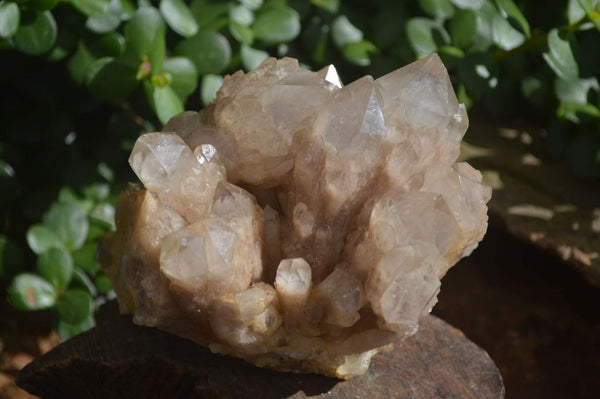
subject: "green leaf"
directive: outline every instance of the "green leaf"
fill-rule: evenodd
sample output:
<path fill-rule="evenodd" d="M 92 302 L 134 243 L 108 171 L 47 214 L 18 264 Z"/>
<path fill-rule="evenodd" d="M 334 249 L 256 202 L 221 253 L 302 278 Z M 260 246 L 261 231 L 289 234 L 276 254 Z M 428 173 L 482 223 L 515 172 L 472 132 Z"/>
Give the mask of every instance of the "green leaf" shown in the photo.
<path fill-rule="evenodd" d="M 20 18 L 20 14 L 19 7 L 14 3 L 4 1 L 0 3 L 0 38 L 6 38 L 12 36 L 17 30 L 19 26 Z"/>
<path fill-rule="evenodd" d="M 169 86 L 163 87 L 153 87 L 153 101 L 156 113 L 161 123 L 165 124 L 172 117 L 184 111 L 183 104 L 173 89 Z"/>
<path fill-rule="evenodd" d="M 331 13 L 335 13 L 338 11 L 340 4 L 340 0 L 310 0 L 310 3 L 314 5 Z"/>
<path fill-rule="evenodd" d="M 111 182 L 115 181 L 114 180 L 114 172 L 110 166 L 104 162 L 100 162 L 97 166 L 97 171 L 99 175 L 103 177 L 106 181 Z"/>
<path fill-rule="evenodd" d="M 245 45 L 241 45 L 241 53 L 242 63 L 245 69 L 249 71 L 256 69 L 263 61 L 269 57 L 269 54 L 265 51 L 255 49 Z"/>
<path fill-rule="evenodd" d="M 121 0 L 121 20 L 123 21 L 127 21 L 131 19 L 135 14 L 136 10 L 136 6 L 129 0 Z"/>
<path fill-rule="evenodd" d="M 508 20 L 503 17 L 499 14 L 494 14 L 492 21 L 492 34 L 494 43 L 499 47 L 505 50 L 510 50 L 524 43 L 526 37 L 520 32 L 512 27 Z"/>
<path fill-rule="evenodd" d="M 229 11 L 229 15 L 230 19 L 240 25 L 249 26 L 253 23 L 254 19 L 254 12 L 243 5 L 233 6 Z"/>
<path fill-rule="evenodd" d="M 490 51 L 489 47 L 494 44 L 494 34 L 493 30 L 494 20 L 502 17 L 499 13 L 498 9 L 490 2 L 486 1 L 475 13 L 476 17 L 476 33 L 473 38 L 470 48 L 471 52 L 477 52 L 486 53 Z"/>
<path fill-rule="evenodd" d="M 91 53 L 82 40 L 78 42 L 77 49 L 73 55 L 69 60 L 67 64 L 67 68 L 74 82 L 80 85 L 84 83 L 87 69 L 89 65 L 90 65 L 95 61 L 95 57 Z"/>
<path fill-rule="evenodd" d="M 133 91 L 138 86 L 138 82 L 136 78 L 137 71 L 128 64 L 120 59 L 116 59 L 103 65 L 102 68 L 96 72 L 89 84 L 90 91 L 97 97 L 101 99 L 114 101 L 125 97 Z"/>
<path fill-rule="evenodd" d="M 598 4 L 597 4 L 594 10 L 588 12 L 588 16 L 598 31 L 600 31 L 600 3 Z M 583 25 L 581 29 L 583 30 Z"/>
<path fill-rule="evenodd" d="M 383 50 L 392 48 L 399 53 L 403 53 L 403 55 L 398 54 L 399 57 L 408 60 L 414 57 L 407 45 L 405 35 L 405 24 L 408 19 L 409 13 L 405 8 L 405 2 L 394 2 L 393 6 L 387 7 L 381 10 L 372 22 L 373 26 L 373 31 L 369 34 L 370 38 L 378 48 Z"/>
<path fill-rule="evenodd" d="M 172 30 L 184 37 L 189 37 L 195 35 L 198 31 L 198 25 L 192 13 L 186 4 L 181 0 L 161 0 L 159 8 L 165 20 Z"/>
<path fill-rule="evenodd" d="M 468 9 L 477 10 L 481 8 L 486 1 L 487 0 L 451 0 L 454 5 L 459 8 L 464 9 Z"/>
<path fill-rule="evenodd" d="M 585 12 L 588 12 L 593 10 L 595 5 L 597 5 L 598 1 L 599 0 L 578 0 L 578 2 Z"/>
<path fill-rule="evenodd" d="M 111 291 L 112 291 L 112 285 L 110 280 L 104 273 L 100 273 L 94 280 L 94 283 L 96 286 L 99 292 L 105 294 Z"/>
<path fill-rule="evenodd" d="M 166 55 L 166 38 L 165 34 L 155 36 L 155 42 L 151 53 L 149 59 L 151 66 L 151 71 L 153 76 L 161 73 Z"/>
<path fill-rule="evenodd" d="M 543 58 L 547 63 L 560 78 L 568 81 L 579 78 L 579 69 L 571 48 L 569 41 L 565 40 L 560 37 L 557 29 L 555 28 L 550 31 L 548 35 L 548 43 L 549 51 L 543 54 Z"/>
<path fill-rule="evenodd" d="M 36 14 L 32 22 L 27 24 L 21 24 L 13 37 L 15 47 L 24 53 L 30 55 L 40 55 L 50 50 L 56 41 L 57 33 L 57 28 L 56 23 L 50 11 L 45 11 Z"/>
<path fill-rule="evenodd" d="M 65 250 L 61 248 L 50 248 L 38 257 L 37 264 L 37 272 L 48 281 L 59 291 L 67 287 L 72 278 L 73 270 L 73 260 L 70 254 Z"/>
<path fill-rule="evenodd" d="M 327 55 L 328 44 L 327 33 L 329 32 L 323 32 L 317 39 L 311 54 L 312 59 L 318 64 L 323 64 L 325 59 Z"/>
<path fill-rule="evenodd" d="M 92 315 L 82 322 L 77 324 L 70 324 L 61 319 L 58 321 L 57 331 L 61 339 L 67 340 L 94 327 L 96 324 Z"/>
<path fill-rule="evenodd" d="M 61 61 L 72 55 L 76 49 L 79 39 L 79 34 L 72 31 L 68 31 L 64 29 L 60 29 L 58 32 L 58 35 L 56 43 L 50 51 L 44 58 L 48 61 L 53 63 Z"/>
<path fill-rule="evenodd" d="M 106 199 L 110 193 L 110 186 L 105 183 L 93 183 L 84 187 L 82 191 L 84 196 L 88 199 L 98 202 Z"/>
<path fill-rule="evenodd" d="M 464 58 L 465 54 L 460 48 L 449 45 L 441 45 L 438 50 L 440 55 L 447 68 L 450 68 L 449 62 L 457 61 L 455 60 L 459 59 Z"/>
<path fill-rule="evenodd" d="M 171 88 L 172 88 L 183 103 L 186 99 L 196 89 L 198 82 L 198 74 L 192 61 L 185 57 L 173 57 L 165 60 L 163 67 L 163 71 L 171 74 L 172 78 Z"/>
<path fill-rule="evenodd" d="M 37 310 L 49 308 L 55 304 L 57 295 L 53 286 L 46 280 L 34 274 L 28 273 L 23 273 L 16 276 L 9 288 L 9 297 L 11 304 L 20 310 Z"/>
<path fill-rule="evenodd" d="M 26 238 L 29 246 L 33 252 L 39 255 L 43 253 L 50 248 L 56 247 L 60 248 L 64 247 L 60 239 L 57 234 L 46 226 L 39 224 L 31 226 L 27 231 Z"/>
<path fill-rule="evenodd" d="M 263 0 L 239 0 L 240 2 L 248 8 L 252 10 L 256 10 L 260 8 L 263 4 Z"/>
<path fill-rule="evenodd" d="M 116 29 L 121 24 L 121 4 L 120 0 L 110 0 L 108 7 L 99 12 L 94 13 L 90 15 L 86 22 L 86 27 L 90 30 L 96 33 L 107 33 Z"/>
<path fill-rule="evenodd" d="M 60 295 L 56 302 L 56 307 L 60 319 L 69 324 L 78 324 L 83 322 L 91 316 L 93 315 L 94 306 L 93 303 L 93 299 L 88 292 L 78 289 L 71 289 Z"/>
<path fill-rule="evenodd" d="M 557 111 L 558 116 L 566 119 L 578 124 L 582 123 L 582 117 L 595 118 L 600 118 L 600 109 L 594 105 L 589 103 L 585 103 L 561 102 L 561 103 Z"/>
<path fill-rule="evenodd" d="M 598 2 L 594 8 L 594 9 L 587 12 L 588 17 L 592 23 L 596 28 L 596 30 L 600 31 L 600 2 Z M 583 24 L 579 30 L 584 30 L 587 28 L 587 24 Z"/>
<path fill-rule="evenodd" d="M 457 92 L 457 99 L 459 103 L 460 104 L 464 104 L 467 110 L 469 110 L 473 105 L 473 101 L 469 96 L 466 91 L 465 85 L 461 83 L 458 87 Z"/>
<path fill-rule="evenodd" d="M 548 90 L 545 80 L 544 81 L 537 76 L 527 76 L 522 79 L 521 84 L 521 91 L 524 97 L 539 108 L 544 108 L 550 98 L 552 98 Z"/>
<path fill-rule="evenodd" d="M 455 10 L 450 0 L 418 0 L 420 7 L 430 16 L 434 18 L 439 21 L 442 21 L 453 17 Z"/>
<path fill-rule="evenodd" d="M 231 56 L 231 48 L 226 38 L 222 35 L 218 33 L 209 31 L 201 31 L 196 35 L 180 42 L 175 49 L 175 53 L 188 58 L 193 62 L 199 75 L 221 72 L 229 63 Z"/>
<path fill-rule="evenodd" d="M 288 42 L 296 38 L 300 32 L 301 28 L 299 15 L 294 9 L 284 6 L 272 7 L 260 12 L 256 17 L 253 26 L 254 33 L 256 38 L 268 44 L 277 43 Z"/>
<path fill-rule="evenodd" d="M 82 246 L 86 239 L 89 224 L 85 212 L 75 205 L 66 203 L 54 203 L 43 217 L 44 223 L 47 227 L 56 233 L 56 234 L 67 249 L 76 249 Z"/>
<path fill-rule="evenodd" d="M 11 277 L 21 269 L 23 262 L 23 255 L 20 248 L 11 240 L 4 235 L 0 235 L 0 281 Z"/>
<path fill-rule="evenodd" d="M 79 286 L 86 289 L 89 294 L 94 298 L 97 294 L 97 290 L 93 282 L 90 278 L 81 268 L 75 267 L 74 269 L 73 278 L 71 286 Z"/>
<path fill-rule="evenodd" d="M 439 45 L 450 43 L 450 37 L 444 28 L 438 22 L 425 18 L 417 17 L 409 20 L 406 27 L 407 36 L 411 46 L 419 58 L 430 54 L 436 52 Z"/>
<path fill-rule="evenodd" d="M 231 22 L 229 26 L 229 30 L 232 36 L 239 42 L 243 44 L 250 45 L 254 42 L 254 35 L 253 31 L 249 27 L 239 24 L 235 22 Z"/>
<path fill-rule="evenodd" d="M 164 37 L 166 32 L 163 20 L 159 11 L 151 7 L 144 7 L 138 9 L 134 17 L 125 24 L 124 30 L 124 34 L 127 45 L 131 47 L 140 61 L 146 58 L 150 59 L 154 71 L 160 72 L 165 51 L 164 46 Z"/>
<path fill-rule="evenodd" d="M 372 53 L 376 53 L 378 50 L 376 46 L 372 43 L 366 40 L 362 40 L 362 41 L 350 43 L 345 46 L 342 50 L 344 57 L 354 64 L 361 66 L 367 66 L 371 64 L 370 55 Z"/>
<path fill-rule="evenodd" d="M 512 0 L 496 0 L 496 3 L 501 12 L 503 17 L 508 18 L 514 20 L 519 27 L 521 32 L 528 38 L 531 36 L 530 28 L 529 24 L 527 20 L 520 10 Z"/>
<path fill-rule="evenodd" d="M 89 17 L 99 14 L 104 14 L 108 10 L 110 6 L 111 0 L 69 0 L 70 3 L 78 10 L 85 15 Z"/>
<path fill-rule="evenodd" d="M 347 44 L 361 41 L 363 38 L 363 32 L 354 26 L 348 19 L 345 15 L 341 15 L 335 19 L 332 23 L 331 27 L 332 39 L 336 46 L 341 49 Z"/>
<path fill-rule="evenodd" d="M 107 232 L 106 224 L 95 220 L 96 219 L 90 219 L 90 226 L 89 228 L 87 241 L 96 241 L 101 237 Z M 130 148 L 133 148 L 134 143 L 132 143 Z M 147 130 L 150 131 L 154 131 L 152 130 Z"/>
<path fill-rule="evenodd" d="M 115 211 L 114 206 L 105 202 L 97 204 L 94 208 L 90 213 L 89 217 L 96 222 L 100 222 L 106 230 L 114 229 L 114 219 Z"/>
<path fill-rule="evenodd" d="M 0 177 L 14 177 L 15 173 L 14 169 L 11 165 L 6 162 L 2 160 L 0 160 Z"/>
<path fill-rule="evenodd" d="M 95 242 L 91 242 L 85 244 L 78 249 L 72 252 L 72 256 L 74 265 L 83 270 L 89 274 L 93 276 L 97 274 L 100 269 L 100 265 L 96 259 L 96 255 L 97 245 Z"/>
<path fill-rule="evenodd" d="M 42 11 L 49 10 L 55 7 L 58 1 L 59 0 L 29 0 L 26 4 L 26 6 L 27 10 L 34 11 Z M 18 0 L 15 2 L 20 3 L 20 1 Z"/>
<path fill-rule="evenodd" d="M 588 94 L 591 88 L 597 92 L 600 91 L 600 86 L 597 79 L 598 78 L 578 79 L 567 81 L 558 77 L 554 80 L 554 90 L 556 95 L 560 101 L 568 103 L 573 103 L 586 104 L 588 101 Z"/>
<path fill-rule="evenodd" d="M 202 102 L 205 106 L 209 104 L 216 98 L 216 94 L 218 90 L 221 86 L 223 82 L 223 77 L 219 75 L 206 74 L 202 77 L 201 90 L 201 98 Z"/>
<path fill-rule="evenodd" d="M 569 0 L 567 8 L 567 18 L 569 24 L 574 24 L 576 23 L 586 16 L 586 11 L 582 7 L 579 0 Z"/>
<path fill-rule="evenodd" d="M 453 43 L 457 46 L 464 49 L 468 48 L 472 43 L 477 31 L 477 16 L 474 11 L 467 9 L 465 10 L 457 10 L 457 11 L 449 24 L 449 32 Z"/>
<path fill-rule="evenodd" d="M 58 202 L 72 204 L 77 206 L 81 209 L 86 213 L 90 211 L 94 207 L 94 202 L 88 199 L 84 199 L 77 195 L 73 189 L 67 186 L 63 186 L 59 191 L 58 198 Z"/>
<path fill-rule="evenodd" d="M 87 86 L 91 85 L 91 84 L 98 73 L 107 65 L 114 62 L 114 57 L 103 57 L 93 61 L 93 62 L 88 65 L 85 71 L 85 77 L 84 81 Z"/>
<path fill-rule="evenodd" d="M 124 54 L 125 46 L 125 40 L 123 36 L 117 32 L 113 31 L 99 36 L 87 42 L 89 50 L 95 57 L 118 57 Z"/>
<path fill-rule="evenodd" d="M 11 165 L 4 161 L 0 159 L 0 177 L 10 178 L 15 176 L 15 172 L 14 168 Z"/>
<path fill-rule="evenodd" d="M 231 6 L 229 2 L 213 3 L 207 0 L 194 0 L 190 5 L 190 9 L 197 22 L 199 29 L 206 29 L 222 16 L 228 14 Z"/>

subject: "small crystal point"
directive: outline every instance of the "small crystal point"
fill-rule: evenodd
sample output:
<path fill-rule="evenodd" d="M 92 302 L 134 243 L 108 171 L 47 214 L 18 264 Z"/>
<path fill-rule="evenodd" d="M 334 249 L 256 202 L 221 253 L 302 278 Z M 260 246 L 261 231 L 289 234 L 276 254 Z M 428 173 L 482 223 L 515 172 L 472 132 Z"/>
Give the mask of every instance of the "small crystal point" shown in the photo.
<path fill-rule="evenodd" d="M 292 329 L 298 326 L 305 310 L 305 306 L 311 291 L 312 283 L 312 275 L 310 265 L 302 258 L 296 258 L 292 259 L 285 259 L 281 261 L 278 267 L 274 285 L 279 296 L 285 318 L 284 320 L 286 327 Z"/>
<path fill-rule="evenodd" d="M 129 159 L 129 163 L 134 171 L 147 188 L 152 190 L 159 191 L 168 190 L 172 185 L 173 181 L 177 179 L 182 172 L 184 165 L 192 158 L 192 153 L 190 149 L 177 134 L 150 133 L 142 136 L 136 143 Z"/>
<path fill-rule="evenodd" d="M 340 78 L 334 65 L 330 65 L 325 67 L 318 72 L 319 77 L 320 76 L 327 82 L 333 86 L 333 88 L 342 88 L 343 85 Z"/>
<path fill-rule="evenodd" d="M 347 379 L 365 372 L 374 354 L 418 331 L 419 320 L 436 304 L 441 278 L 454 263 L 474 249 L 485 233 L 490 189 L 481 185 L 481 174 L 466 163 L 455 163 L 468 122 L 464 106 L 458 104 L 446 70 L 437 55 L 432 55 L 375 80 L 367 76 L 343 87 L 333 65 L 314 73 L 302 68 L 295 59 L 267 59 L 254 71 L 226 76 L 214 103 L 198 113 L 186 112 L 171 119 L 164 129 L 177 133 L 150 133 L 138 138 L 129 162 L 143 185 L 132 185 L 121 195 L 116 212 L 116 231 L 107 234 L 99 243 L 99 258 L 116 291 L 121 311 L 133 314 L 135 323 L 161 328 L 209 347 L 213 352 L 237 356 L 262 367 L 295 372 L 316 372 Z"/>

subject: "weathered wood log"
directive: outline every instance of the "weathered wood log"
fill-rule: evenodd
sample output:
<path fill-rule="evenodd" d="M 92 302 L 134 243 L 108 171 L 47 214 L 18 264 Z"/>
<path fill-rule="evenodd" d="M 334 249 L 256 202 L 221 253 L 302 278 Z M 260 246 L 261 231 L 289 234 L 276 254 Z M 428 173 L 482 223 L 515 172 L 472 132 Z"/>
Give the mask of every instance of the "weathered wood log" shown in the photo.
<path fill-rule="evenodd" d="M 423 318 L 419 333 L 397 345 L 392 352 L 380 354 L 375 357 L 368 372 L 360 377 L 345 381 L 318 375 L 298 375 L 259 368 L 234 358 L 212 354 L 209 350 L 179 337 L 155 329 L 133 325 L 130 316 L 119 316 L 60 345 L 24 368 L 17 376 L 17 384 L 24 389 L 43 398 L 214 398 L 329 398 L 423 398 L 495 399 L 504 397 L 504 387 L 499 371 L 487 353 L 466 338 L 461 332 L 434 316 Z"/>

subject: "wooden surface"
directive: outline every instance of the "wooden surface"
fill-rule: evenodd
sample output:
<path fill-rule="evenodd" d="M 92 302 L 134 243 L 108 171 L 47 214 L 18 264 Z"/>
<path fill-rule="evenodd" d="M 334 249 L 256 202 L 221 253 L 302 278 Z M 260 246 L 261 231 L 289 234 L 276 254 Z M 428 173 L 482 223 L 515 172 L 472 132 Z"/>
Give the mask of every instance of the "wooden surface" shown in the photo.
<path fill-rule="evenodd" d="M 577 179 L 564 162 L 550 159 L 545 146 L 545 132 L 536 127 L 518 128 L 501 128 L 493 125 L 479 117 L 474 116 L 461 147 L 461 157 L 483 173 L 483 180 L 494 189 L 488 207 L 493 221 L 499 221 L 505 229 L 517 237 L 545 250 L 552 252 L 574 268 L 591 284 L 600 287 L 600 185 L 596 182 Z"/>
<path fill-rule="evenodd" d="M 502 379 L 495 365 L 486 352 L 468 340 L 461 332 L 432 315 L 423 319 L 420 333 L 397 345 L 393 352 L 376 355 L 366 375 L 346 381 L 315 375 L 297 375 L 258 368 L 237 359 L 212 354 L 206 349 L 191 342 L 158 330 L 133 325 L 128 316 L 119 316 L 61 345 L 24 368 L 17 377 L 17 384 L 31 393 L 47 398 L 219 398 L 273 398 L 350 398 L 378 399 L 401 398 L 424 399 L 442 398 L 481 399 L 504 398 L 504 388 Z"/>

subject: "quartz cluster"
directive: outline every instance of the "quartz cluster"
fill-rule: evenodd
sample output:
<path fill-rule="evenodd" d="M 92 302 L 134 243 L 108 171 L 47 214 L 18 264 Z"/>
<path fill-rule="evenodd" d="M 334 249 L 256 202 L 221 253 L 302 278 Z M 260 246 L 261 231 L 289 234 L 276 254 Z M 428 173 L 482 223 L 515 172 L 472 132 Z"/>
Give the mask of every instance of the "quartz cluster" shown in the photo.
<path fill-rule="evenodd" d="M 212 352 L 237 356 L 260 366 L 297 372 L 317 372 L 346 379 L 365 372 L 373 355 L 417 331 L 419 319 L 434 307 L 442 276 L 457 260 L 471 252 L 486 233 L 489 189 L 481 184 L 481 174 L 466 163 L 456 163 L 460 142 L 469 122 L 463 105 L 459 105 L 444 67 L 437 55 L 431 55 L 376 80 L 367 76 L 343 87 L 332 65 L 315 73 L 304 69 L 293 58 L 267 59 L 253 72 L 227 75 L 214 103 L 200 112 L 186 112 L 171 119 L 163 131 L 140 136 L 128 160 L 143 185 L 133 184 L 120 196 L 116 212 L 116 230 L 101 239 L 98 256 L 117 293 L 121 312 L 132 313 L 136 324 L 157 327 L 208 346 Z"/>

